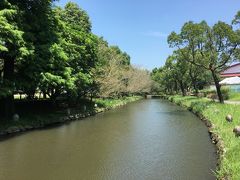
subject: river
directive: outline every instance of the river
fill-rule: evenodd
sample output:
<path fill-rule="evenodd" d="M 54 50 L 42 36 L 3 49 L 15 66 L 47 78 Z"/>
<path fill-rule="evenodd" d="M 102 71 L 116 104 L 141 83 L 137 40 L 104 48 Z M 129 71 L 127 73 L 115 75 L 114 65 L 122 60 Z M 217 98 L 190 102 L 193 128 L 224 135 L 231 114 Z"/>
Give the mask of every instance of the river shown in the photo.
<path fill-rule="evenodd" d="M 205 125 L 196 117 L 191 113 L 175 105 L 163 100 L 157 99 L 151 99 L 147 100 L 143 100 L 129 104 L 123 107 L 90 117 L 80 121 L 76 121 L 69 124 L 47 129 L 34 131 L 0 141 L 0 179 L 3 180 L 162 180 L 173 180 L 177 179 L 182 180 L 206 180 L 215 179 L 212 171 L 216 169 L 216 150 L 214 146 L 211 142 Z"/>

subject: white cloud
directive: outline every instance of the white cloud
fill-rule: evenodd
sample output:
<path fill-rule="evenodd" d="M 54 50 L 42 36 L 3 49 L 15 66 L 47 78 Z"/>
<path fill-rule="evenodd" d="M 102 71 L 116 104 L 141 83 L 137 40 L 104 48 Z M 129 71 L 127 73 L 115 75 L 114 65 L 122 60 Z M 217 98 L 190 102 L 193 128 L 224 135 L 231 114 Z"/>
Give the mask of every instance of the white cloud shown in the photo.
<path fill-rule="evenodd" d="M 143 34 L 146 36 L 154 37 L 161 38 L 167 38 L 169 34 L 157 31 L 150 31 Z"/>

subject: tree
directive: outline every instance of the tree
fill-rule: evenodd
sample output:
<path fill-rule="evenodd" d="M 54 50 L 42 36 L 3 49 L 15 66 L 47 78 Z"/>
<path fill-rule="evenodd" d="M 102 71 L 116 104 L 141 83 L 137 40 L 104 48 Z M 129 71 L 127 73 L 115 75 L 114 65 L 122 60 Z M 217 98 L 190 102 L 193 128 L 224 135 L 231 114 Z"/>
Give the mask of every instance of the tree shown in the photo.
<path fill-rule="evenodd" d="M 63 96 L 76 102 L 79 98 L 96 95 L 99 91 L 104 96 L 108 96 L 117 97 L 131 93 L 140 93 L 140 91 L 147 91 L 147 80 L 149 76 L 148 72 L 137 68 L 133 68 L 130 63 L 130 56 L 124 52 L 117 46 L 108 46 L 108 43 L 91 32 L 91 23 L 86 12 L 80 8 L 76 3 L 68 2 L 64 8 L 52 6 L 53 0 L 2 0 L 0 3 L 0 102 L 0 106 L 4 105 L 0 110 L 5 109 L 5 115 L 9 117 L 14 114 L 14 92 L 22 92 L 27 94 L 28 99 L 34 100 L 36 92 L 48 95 L 53 103 L 59 97 Z M 135 80 L 140 82 L 140 78 L 143 83 L 134 84 Z"/>
<path fill-rule="evenodd" d="M 154 68 L 151 73 L 150 75 L 153 82 L 152 89 L 151 88 L 151 93 L 154 94 L 167 93 L 166 91 L 166 87 L 167 86 L 163 85 L 162 81 L 163 77 L 162 76 L 164 69 L 164 67 L 159 67 L 161 68 Z"/>
<path fill-rule="evenodd" d="M 68 2 L 65 6 L 63 12 L 62 10 L 60 15 L 62 21 L 66 23 L 66 25 L 70 26 L 73 29 L 87 33 L 90 33 L 91 31 L 91 23 L 89 19 L 89 17 L 85 11 L 79 7 L 76 3 L 70 2 Z"/>
<path fill-rule="evenodd" d="M 223 22 L 219 22 L 212 27 L 209 27 L 205 21 L 199 23 L 195 23 L 191 22 L 185 23 L 181 30 L 180 34 L 177 34 L 174 32 L 169 35 L 168 40 L 170 47 L 177 47 L 179 51 L 184 56 L 185 60 L 191 63 L 196 66 L 201 67 L 211 72 L 214 81 L 220 103 L 224 102 L 220 87 L 219 80 L 219 73 L 227 66 L 225 65 L 233 61 L 235 51 L 239 45 L 239 41 L 237 35 L 233 30 L 231 26 Z"/>
<path fill-rule="evenodd" d="M 127 92 L 125 93 L 136 94 L 142 94 L 149 93 L 152 87 L 152 81 L 149 73 L 147 70 L 136 67 L 131 67 L 127 69 L 127 71 L 123 74 L 126 74 L 125 83 L 126 81 L 126 87 L 124 90 Z"/>
<path fill-rule="evenodd" d="M 60 48 L 59 44 L 54 44 L 50 49 L 51 56 L 48 62 L 45 66 L 46 66 L 47 71 L 41 73 L 41 77 L 39 87 L 40 88 L 42 92 L 46 93 L 53 101 L 55 101 L 57 97 L 64 93 L 66 91 L 73 91 L 76 89 L 75 84 L 75 80 L 76 80 L 72 75 L 72 68 L 67 65 L 68 58 L 61 47 Z"/>
<path fill-rule="evenodd" d="M 126 85 L 125 84 L 126 75 L 124 72 L 127 67 L 122 64 L 122 59 L 121 52 L 116 51 L 113 48 L 109 47 L 105 44 L 100 44 L 98 54 L 99 52 L 98 56 L 101 60 L 94 74 L 95 74 L 95 80 L 99 86 L 99 92 L 100 96 L 105 97 L 118 97 L 124 89 Z"/>
<path fill-rule="evenodd" d="M 173 91 L 178 91 L 177 86 L 177 82 L 174 78 L 172 74 L 171 69 L 169 66 L 164 65 L 164 66 L 158 69 L 154 69 L 156 70 L 152 71 L 151 76 L 152 80 L 158 84 L 155 86 L 158 86 L 157 89 L 159 92 L 156 93 L 163 92 L 166 94 L 172 94 L 175 92 Z"/>
<path fill-rule="evenodd" d="M 238 11 L 233 20 L 232 23 L 234 25 L 235 29 L 235 31 L 239 39 L 240 39 L 240 11 Z M 235 57 L 237 61 L 238 60 L 239 62 L 240 58 L 240 48 L 238 47 L 235 53 Z"/>
<path fill-rule="evenodd" d="M 29 53 L 25 46 L 25 42 L 23 38 L 23 32 L 20 28 L 19 24 L 17 22 L 20 20 L 18 19 L 21 15 L 21 13 L 18 8 L 18 7 L 10 3 L 6 0 L 0 2 L 0 58 L 2 66 L 2 80 L 0 90 L 0 97 L 3 97 L 4 115 L 9 118 L 14 112 L 14 107 L 13 96 L 15 87 L 14 86 L 14 80 L 15 76 L 14 75 L 15 63 L 23 58 Z"/>
<path fill-rule="evenodd" d="M 63 26 L 61 30 L 62 31 L 61 36 L 63 43 L 62 48 L 63 46 L 64 51 L 68 57 L 68 65 L 72 70 L 71 75 L 75 80 L 75 92 L 72 91 L 71 93 L 75 94 L 79 97 L 84 96 L 88 93 L 92 91 L 91 85 L 92 87 L 94 84 L 92 73 L 93 68 L 95 68 L 97 61 L 96 49 L 97 45 L 97 37 L 90 32 L 91 28 L 91 24 L 87 15 L 77 4 L 73 3 L 67 3 L 64 9 L 59 8 L 55 9 L 56 16 L 58 16 Z"/>
<path fill-rule="evenodd" d="M 234 18 L 232 22 L 233 25 L 240 25 L 240 11 L 238 11 Z"/>
<path fill-rule="evenodd" d="M 16 86 L 27 94 L 29 99 L 33 99 L 37 88 L 38 88 L 41 77 L 41 73 L 47 71 L 45 66 L 49 61 L 51 57 L 50 48 L 58 41 L 58 37 L 57 32 L 58 25 L 52 10 L 52 0 L 38 0 L 34 1 L 30 0 L 8 0 L 13 3 L 20 9 L 22 13 L 21 20 L 21 27 L 24 34 L 24 38 L 27 47 L 31 53 L 29 56 L 21 60 L 21 62 L 17 64 L 16 71 L 17 73 Z"/>
<path fill-rule="evenodd" d="M 178 85 L 181 91 L 183 96 L 187 95 L 186 94 L 187 89 L 189 84 L 189 75 L 188 77 L 189 69 L 189 64 L 182 58 L 184 58 L 178 51 L 174 51 L 176 52 L 171 56 L 168 57 L 165 64 L 166 68 L 170 70 L 171 71 L 170 74 L 171 74 L 173 79 L 174 79 L 176 83 L 174 84 Z"/>

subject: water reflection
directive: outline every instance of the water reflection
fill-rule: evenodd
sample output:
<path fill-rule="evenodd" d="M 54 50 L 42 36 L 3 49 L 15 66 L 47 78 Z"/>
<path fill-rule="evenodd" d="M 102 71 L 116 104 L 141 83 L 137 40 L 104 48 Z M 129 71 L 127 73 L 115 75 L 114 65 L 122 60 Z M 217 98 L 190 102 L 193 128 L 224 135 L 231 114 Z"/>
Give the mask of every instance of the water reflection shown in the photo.
<path fill-rule="evenodd" d="M 209 140 L 207 129 L 195 116 L 179 107 L 162 100 L 156 99 L 149 99 L 130 104 L 124 107 L 88 118 L 82 121 L 74 122 L 68 125 L 41 131 L 35 131 L 0 142 L 0 179 L 7 180 L 33 180 L 44 179 L 48 180 L 56 179 L 60 180 L 71 179 L 101 180 L 114 179 L 120 180 L 163 179 L 215 179 L 212 174 L 211 169 L 215 169 L 216 160 L 214 147 Z"/>

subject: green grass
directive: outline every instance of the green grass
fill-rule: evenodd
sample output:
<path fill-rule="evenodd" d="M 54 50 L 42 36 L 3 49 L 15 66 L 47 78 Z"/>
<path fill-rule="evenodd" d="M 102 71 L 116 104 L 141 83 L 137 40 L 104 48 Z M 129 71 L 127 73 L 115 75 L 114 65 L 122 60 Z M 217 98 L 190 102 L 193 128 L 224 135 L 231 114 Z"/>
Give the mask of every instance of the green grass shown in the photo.
<path fill-rule="evenodd" d="M 229 100 L 234 101 L 240 101 L 240 93 L 238 92 L 230 92 L 229 95 Z"/>
<path fill-rule="evenodd" d="M 199 113 L 209 120 L 214 124 L 214 128 L 212 131 L 216 134 L 220 136 L 223 141 L 226 152 L 222 158 L 221 157 L 221 162 L 219 166 L 219 171 L 218 169 L 216 173 L 218 179 L 223 179 L 229 177 L 234 180 L 240 180 L 240 138 L 235 137 L 233 130 L 234 126 L 240 125 L 240 105 L 222 104 L 210 101 L 205 98 L 190 97 L 188 96 L 184 97 L 180 96 L 172 96 L 168 98 L 177 104 L 187 107 L 192 109 L 193 112 Z M 225 118 L 227 114 L 231 114 L 233 117 L 233 123 L 226 122 Z"/>

